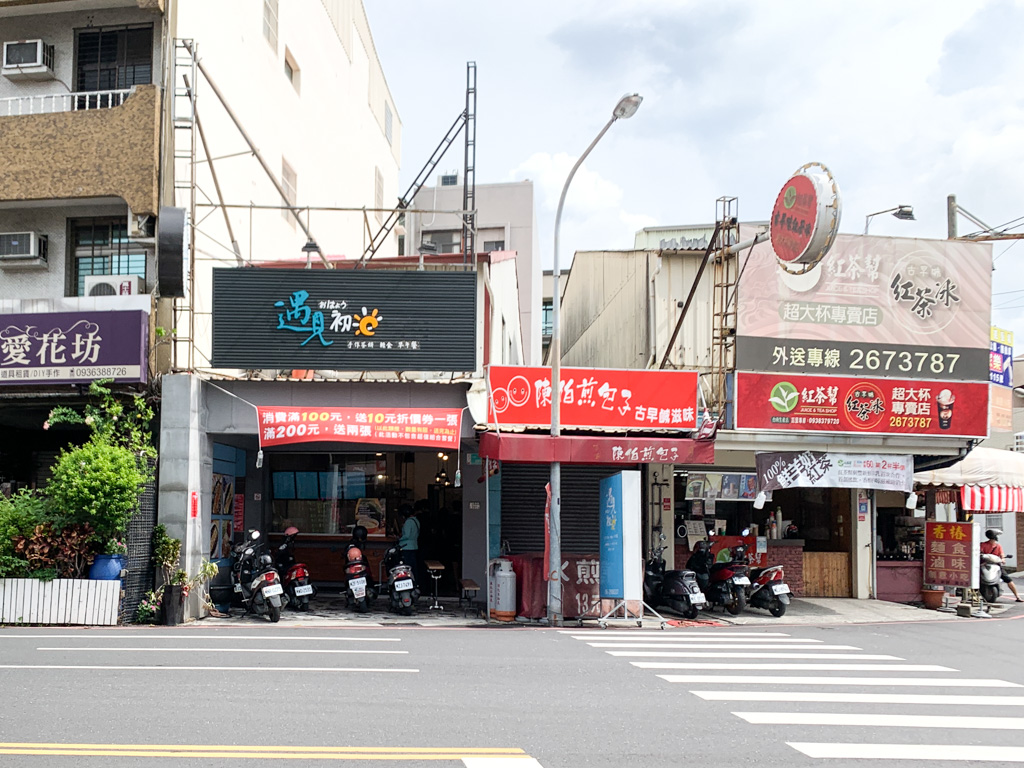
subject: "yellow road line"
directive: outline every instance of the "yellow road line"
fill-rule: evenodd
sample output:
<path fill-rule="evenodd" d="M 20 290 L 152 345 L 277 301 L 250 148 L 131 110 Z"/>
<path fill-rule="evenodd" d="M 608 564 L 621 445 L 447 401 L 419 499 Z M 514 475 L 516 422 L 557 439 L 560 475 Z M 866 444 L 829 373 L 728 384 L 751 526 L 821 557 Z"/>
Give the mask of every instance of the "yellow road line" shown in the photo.
<path fill-rule="evenodd" d="M 529 758 L 523 750 L 514 748 L 467 747 L 463 748 L 428 747 L 353 747 L 182 745 L 77 744 L 8 742 L 0 744 L 0 755 L 100 756 L 113 757 L 222 757 L 277 759 L 383 760 L 459 760 L 465 757 Z"/>

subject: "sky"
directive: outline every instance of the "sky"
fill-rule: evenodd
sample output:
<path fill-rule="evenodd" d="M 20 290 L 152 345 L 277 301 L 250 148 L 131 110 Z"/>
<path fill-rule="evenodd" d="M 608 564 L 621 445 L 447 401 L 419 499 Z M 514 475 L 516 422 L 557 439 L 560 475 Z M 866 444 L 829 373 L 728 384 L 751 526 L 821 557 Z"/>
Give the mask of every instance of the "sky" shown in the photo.
<path fill-rule="evenodd" d="M 614 124 L 579 170 L 568 191 L 560 232 L 560 265 L 566 269 L 575 250 L 631 248 L 639 228 L 714 222 L 717 197 L 736 196 L 741 221 L 766 220 L 783 183 L 806 162 L 819 162 L 830 168 L 842 191 L 842 232 L 863 233 L 867 214 L 905 204 L 913 205 L 916 221 L 900 221 L 887 214 L 871 218 L 870 234 L 945 239 L 947 194 L 989 226 L 1024 234 L 1024 92 L 1019 87 L 1024 51 L 1017 32 L 1024 29 L 1024 0 L 824 3 L 795 0 L 775 4 L 748 0 L 600 0 L 491 2 L 364 0 L 374 42 L 403 128 L 401 189 L 407 189 L 465 105 L 467 61 L 477 64 L 476 183 L 533 180 L 542 265 L 551 268 L 554 217 L 559 195 L 572 165 L 606 123 L 622 94 L 637 92 L 645 99 L 634 117 Z M 1024 336 L 1024 245 L 1008 240 L 994 244 L 993 323 Z M 462 136 L 438 165 L 437 172 L 462 171 Z M 960 216 L 960 235 L 980 229 Z"/>

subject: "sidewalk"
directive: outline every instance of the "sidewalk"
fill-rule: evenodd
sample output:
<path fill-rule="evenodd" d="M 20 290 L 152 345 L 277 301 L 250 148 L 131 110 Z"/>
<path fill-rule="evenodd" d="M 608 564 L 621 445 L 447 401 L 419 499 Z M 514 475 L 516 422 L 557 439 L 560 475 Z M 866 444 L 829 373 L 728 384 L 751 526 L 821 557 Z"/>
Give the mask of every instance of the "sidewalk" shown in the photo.
<path fill-rule="evenodd" d="M 709 613 L 704 611 L 693 623 L 667 612 L 661 614 L 675 626 L 735 626 L 824 625 L 958 620 L 956 612 L 935 611 L 909 605 L 872 600 L 859 600 L 848 598 L 794 598 L 784 616 L 776 619 L 766 611 L 748 607 L 741 615 L 733 616 L 721 608 Z M 431 599 L 422 597 L 413 616 L 401 616 L 387 610 L 385 602 L 380 599 L 374 610 L 364 614 L 357 614 L 346 608 L 342 597 L 328 594 L 319 596 L 312 605 L 312 610 L 304 613 L 286 609 L 276 627 L 449 627 L 541 627 L 545 623 L 535 621 L 506 623 L 486 622 L 478 605 L 475 610 L 464 610 L 455 598 L 440 598 L 444 610 L 430 610 Z M 242 627 L 271 624 L 264 616 L 245 615 L 236 607 L 229 618 L 209 617 L 197 622 L 190 622 L 183 627 Z M 992 617 L 1024 614 L 1024 605 L 1013 603 L 1011 597 L 1004 596 L 1000 603 L 991 607 L 990 613 Z M 636 621 L 612 620 L 608 626 L 635 627 Z M 644 621 L 645 628 L 658 627 L 660 623 L 652 615 Z M 596 627 L 596 621 L 584 621 L 584 627 Z M 576 627 L 576 620 L 566 620 L 566 627 Z"/>

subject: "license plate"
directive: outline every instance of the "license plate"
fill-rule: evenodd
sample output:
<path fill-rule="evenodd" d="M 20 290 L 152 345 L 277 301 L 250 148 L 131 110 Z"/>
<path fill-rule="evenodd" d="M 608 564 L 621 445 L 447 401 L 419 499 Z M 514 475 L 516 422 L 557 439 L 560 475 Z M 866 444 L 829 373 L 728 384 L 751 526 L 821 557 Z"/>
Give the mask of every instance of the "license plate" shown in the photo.
<path fill-rule="evenodd" d="M 690 594 L 690 600 L 691 604 L 696 605 L 706 604 L 706 597 L 701 593 L 696 594 Z"/>
<path fill-rule="evenodd" d="M 745 576 L 738 576 L 733 578 L 733 582 L 738 585 L 750 585 L 751 583 L 749 578 Z"/>
<path fill-rule="evenodd" d="M 394 588 L 399 591 L 405 590 L 409 590 L 413 589 L 413 581 L 410 579 L 404 579 L 395 581 Z"/>
<path fill-rule="evenodd" d="M 365 597 L 366 591 L 366 580 L 364 576 L 360 578 L 349 580 L 349 587 L 352 591 L 354 597 L 358 599 Z"/>
<path fill-rule="evenodd" d="M 283 592 L 283 587 L 279 584 L 274 584 L 262 588 L 262 593 L 264 597 L 269 597 L 282 594 Z"/>
<path fill-rule="evenodd" d="M 778 584 L 776 585 L 772 585 L 772 590 L 773 594 L 779 594 L 788 593 L 791 591 L 787 584 Z"/>
<path fill-rule="evenodd" d="M 235 593 L 240 593 L 243 591 L 240 583 L 235 583 L 233 588 Z"/>
<path fill-rule="evenodd" d="M 313 591 L 312 585 L 306 585 L 302 586 L 297 586 L 294 591 L 296 596 L 300 596 L 311 595 Z"/>

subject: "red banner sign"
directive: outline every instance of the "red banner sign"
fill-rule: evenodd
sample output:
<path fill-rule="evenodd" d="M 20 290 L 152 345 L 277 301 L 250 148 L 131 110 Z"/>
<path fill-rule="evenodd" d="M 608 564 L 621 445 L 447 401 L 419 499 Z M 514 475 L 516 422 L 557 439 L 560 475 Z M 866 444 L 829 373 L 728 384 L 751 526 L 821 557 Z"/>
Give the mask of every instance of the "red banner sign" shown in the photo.
<path fill-rule="evenodd" d="M 337 407 L 323 408 L 284 406 L 280 407 L 258 407 L 260 447 L 322 441 L 447 448 L 458 448 L 462 411 L 458 409 L 426 408 L 377 408 Z"/>
<path fill-rule="evenodd" d="M 987 438 L 988 398 L 988 383 L 968 382 L 928 382 L 893 379 L 868 379 L 804 375 L 787 375 L 738 372 L 736 376 L 736 428 L 783 431 L 934 435 Z"/>
<path fill-rule="evenodd" d="M 569 428 L 597 428 L 679 430 L 695 430 L 697 421 L 697 373 L 689 371 L 562 368 L 560 372 L 561 407 L 560 425 Z M 551 426 L 551 369 L 543 367 L 493 366 L 488 369 L 489 396 L 488 422 L 498 426 Z"/>
<path fill-rule="evenodd" d="M 929 521 L 925 523 L 925 537 L 924 584 L 936 586 L 972 587 L 972 581 L 978 562 L 974 553 L 978 550 L 979 542 L 974 541 L 974 523 L 949 523 Z"/>

